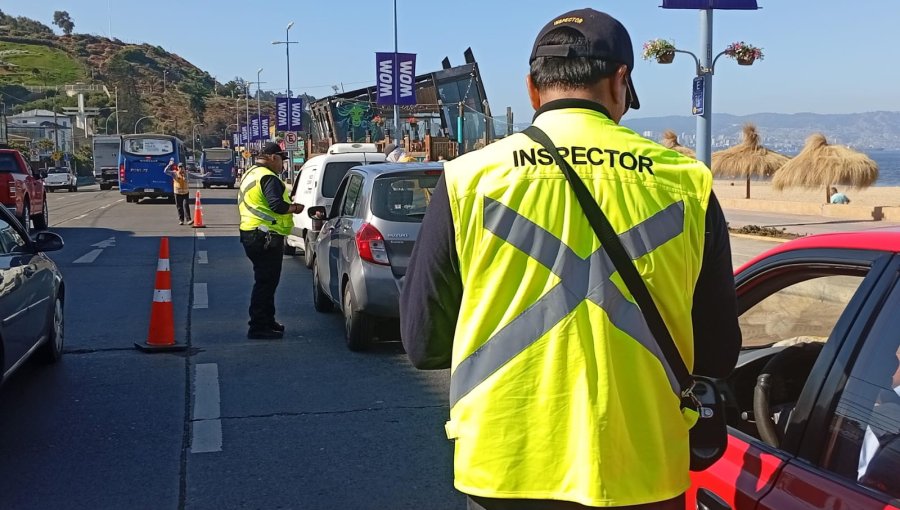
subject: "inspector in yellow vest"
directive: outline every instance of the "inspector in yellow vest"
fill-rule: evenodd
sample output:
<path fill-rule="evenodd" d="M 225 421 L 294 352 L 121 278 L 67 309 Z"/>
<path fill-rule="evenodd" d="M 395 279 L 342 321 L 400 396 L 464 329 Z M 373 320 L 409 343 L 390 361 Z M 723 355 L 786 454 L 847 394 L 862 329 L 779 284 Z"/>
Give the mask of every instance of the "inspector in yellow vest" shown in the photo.
<path fill-rule="evenodd" d="M 681 412 L 676 383 L 640 312 L 597 239 L 568 182 L 547 151 L 521 133 L 446 164 L 445 171 L 464 291 L 453 344 L 448 438 L 455 439 L 455 487 L 463 492 L 481 497 L 568 500 L 592 507 L 631 505 L 665 500 L 682 494 L 689 486 L 689 429 L 695 418 Z M 711 174 L 703 164 L 658 145 L 613 122 L 597 108 L 569 101 L 566 108 L 542 112 L 535 121 L 550 137 L 598 201 L 644 279 L 689 369 L 693 364 L 692 302 L 703 254 L 705 218 L 712 183 Z"/>
<path fill-rule="evenodd" d="M 270 209 L 260 183 L 261 179 L 266 175 L 270 175 L 278 179 L 277 175 L 266 167 L 258 166 L 253 166 L 246 173 L 241 182 L 238 198 L 238 203 L 241 219 L 240 230 L 249 231 L 256 229 L 263 225 L 275 232 L 285 236 L 289 234 L 293 226 L 293 214 L 278 214 Z M 290 204 L 291 200 L 286 185 L 283 199 Z"/>

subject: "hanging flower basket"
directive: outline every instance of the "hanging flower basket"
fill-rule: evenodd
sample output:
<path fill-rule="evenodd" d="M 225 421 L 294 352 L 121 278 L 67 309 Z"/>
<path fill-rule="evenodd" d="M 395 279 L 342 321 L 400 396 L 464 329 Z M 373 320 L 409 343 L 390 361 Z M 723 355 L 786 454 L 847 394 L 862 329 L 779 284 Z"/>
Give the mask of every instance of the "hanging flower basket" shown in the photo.
<path fill-rule="evenodd" d="M 664 64 L 668 64 L 673 62 L 675 55 L 675 51 L 671 51 L 667 52 L 664 52 L 657 55 L 656 59 L 657 63 Z"/>
<path fill-rule="evenodd" d="M 655 59 L 658 63 L 665 64 L 673 62 L 676 46 L 670 41 L 663 39 L 656 39 L 645 42 L 643 45 L 642 58 L 645 60 Z"/>
<path fill-rule="evenodd" d="M 764 56 L 762 49 L 746 43 L 742 41 L 730 44 L 726 49 L 725 53 L 728 57 L 736 59 L 739 65 L 751 65 L 757 60 L 762 60 Z"/>

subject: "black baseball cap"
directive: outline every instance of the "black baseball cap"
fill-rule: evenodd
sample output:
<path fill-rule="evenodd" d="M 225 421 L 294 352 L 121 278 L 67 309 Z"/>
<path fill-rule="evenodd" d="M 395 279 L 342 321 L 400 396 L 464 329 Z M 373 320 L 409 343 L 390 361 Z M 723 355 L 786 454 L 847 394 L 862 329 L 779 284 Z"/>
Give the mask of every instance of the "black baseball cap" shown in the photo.
<path fill-rule="evenodd" d="M 551 21 L 539 32 L 534 44 L 529 63 L 540 57 L 555 57 L 566 58 L 583 57 L 601 60 L 613 71 L 615 66 L 625 65 L 629 72 L 626 79 L 631 99 L 629 107 L 633 109 L 640 109 L 640 104 L 631 77 L 631 72 L 634 66 L 634 54 L 631 39 L 627 30 L 619 21 L 607 14 L 590 8 L 568 11 Z M 565 26 L 578 31 L 586 40 L 585 44 L 568 44 L 556 45 L 540 44 L 546 35 L 554 30 Z"/>
<path fill-rule="evenodd" d="M 288 158 L 287 152 L 282 149 L 277 143 L 271 142 L 267 142 L 260 153 L 262 155 L 277 155 L 284 159 Z"/>

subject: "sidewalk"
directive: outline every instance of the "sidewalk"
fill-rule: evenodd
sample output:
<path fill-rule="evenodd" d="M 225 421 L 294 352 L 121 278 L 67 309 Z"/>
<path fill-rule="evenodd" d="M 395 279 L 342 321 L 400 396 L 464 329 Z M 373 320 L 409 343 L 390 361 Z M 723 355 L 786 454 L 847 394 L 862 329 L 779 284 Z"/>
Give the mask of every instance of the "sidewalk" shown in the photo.
<path fill-rule="evenodd" d="M 799 215 L 780 213 L 772 213 L 724 208 L 725 218 L 731 228 L 738 228 L 748 225 L 754 225 L 762 227 L 770 227 L 790 233 L 801 235 L 807 235 L 832 232 L 878 230 L 891 230 L 900 231 L 900 223 L 896 222 L 837 218 L 825 216 Z"/>

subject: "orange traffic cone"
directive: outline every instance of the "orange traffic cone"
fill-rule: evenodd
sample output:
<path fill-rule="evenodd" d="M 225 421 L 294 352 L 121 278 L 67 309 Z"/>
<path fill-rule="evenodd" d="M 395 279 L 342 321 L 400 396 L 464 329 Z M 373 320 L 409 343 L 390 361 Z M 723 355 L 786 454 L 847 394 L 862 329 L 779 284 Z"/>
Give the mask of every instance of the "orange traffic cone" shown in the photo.
<path fill-rule="evenodd" d="M 169 261 L 169 245 L 167 237 L 162 237 L 161 242 L 157 270 L 156 274 L 154 295 L 151 310 L 150 322 L 147 341 L 143 343 L 135 342 L 135 347 L 145 352 L 177 351 L 186 349 L 186 345 L 179 345 L 175 343 L 174 335 L 174 314 L 172 300 L 171 281 Z"/>
<path fill-rule="evenodd" d="M 203 223 L 203 219 L 201 197 L 200 191 L 196 191 L 195 204 L 194 218 L 192 228 L 205 228 L 205 224 Z"/>

